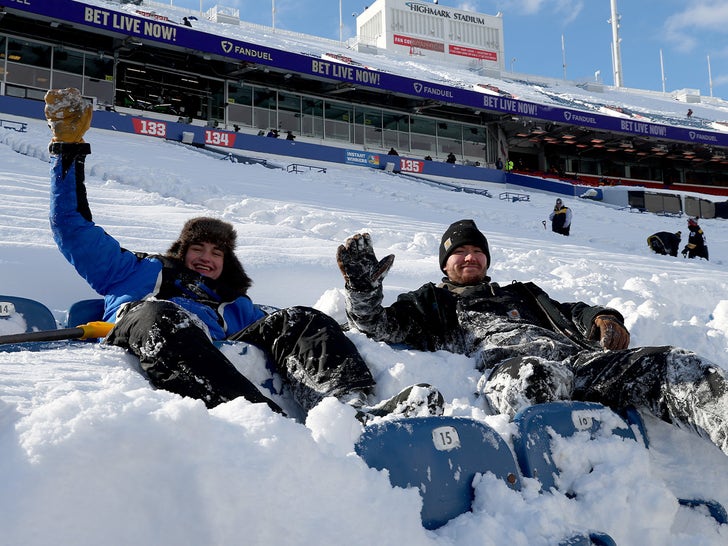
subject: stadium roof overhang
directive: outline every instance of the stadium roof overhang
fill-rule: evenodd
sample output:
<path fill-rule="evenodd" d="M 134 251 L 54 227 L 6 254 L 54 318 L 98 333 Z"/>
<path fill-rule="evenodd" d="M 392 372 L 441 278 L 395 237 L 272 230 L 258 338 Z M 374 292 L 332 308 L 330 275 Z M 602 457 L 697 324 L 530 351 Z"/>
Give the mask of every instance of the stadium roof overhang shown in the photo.
<path fill-rule="evenodd" d="M 278 68 L 267 64 L 236 60 L 158 41 L 152 41 L 101 28 L 92 28 L 35 14 L 31 15 L 5 7 L 4 16 L 0 21 L 0 29 L 17 36 L 36 40 L 43 36 L 51 43 L 112 55 L 117 59 L 141 63 L 167 70 L 190 72 L 221 79 L 237 79 L 253 85 L 268 86 L 323 98 L 342 99 L 355 104 L 383 106 L 388 109 L 478 125 L 499 126 L 505 134 L 510 148 L 515 151 L 535 152 L 543 148 L 557 154 L 603 156 L 635 160 L 664 158 L 686 163 L 707 163 L 713 165 L 728 165 L 727 155 L 728 147 L 706 145 L 595 129 L 575 123 L 556 123 L 531 117 L 506 114 L 484 108 L 475 108 L 400 92 L 394 92 L 379 88 L 334 80 L 330 78 Z"/>

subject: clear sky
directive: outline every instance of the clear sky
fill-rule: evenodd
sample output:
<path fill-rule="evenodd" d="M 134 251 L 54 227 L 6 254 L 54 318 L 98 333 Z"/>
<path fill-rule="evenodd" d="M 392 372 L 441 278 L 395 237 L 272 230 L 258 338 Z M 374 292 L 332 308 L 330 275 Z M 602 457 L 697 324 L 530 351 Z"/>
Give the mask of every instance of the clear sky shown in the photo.
<path fill-rule="evenodd" d="M 728 98 L 728 2 L 720 0 L 616 0 L 621 19 L 620 32 L 624 87 L 662 91 L 670 91 L 686 88 L 699 89 L 704 97 L 712 95 Z M 439 5 L 492 15 L 503 12 L 505 43 L 505 69 L 521 73 L 561 78 L 580 81 L 599 79 L 610 86 L 614 83 L 610 50 L 612 37 L 611 0 L 440 0 Z M 238 8 L 244 21 L 271 26 L 273 22 L 273 5 L 276 11 L 275 27 L 338 40 L 340 15 L 343 23 L 343 38 L 347 39 L 355 34 L 354 13 L 360 13 L 371 2 L 366 0 L 177 0 L 171 0 L 175 6 L 206 10 L 215 5 Z"/>

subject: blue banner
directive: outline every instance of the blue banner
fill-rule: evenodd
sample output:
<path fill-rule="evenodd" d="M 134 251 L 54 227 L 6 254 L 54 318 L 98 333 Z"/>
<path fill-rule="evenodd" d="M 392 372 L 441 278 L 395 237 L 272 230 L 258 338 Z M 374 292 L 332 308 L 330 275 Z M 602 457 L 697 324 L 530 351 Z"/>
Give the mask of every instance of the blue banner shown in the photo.
<path fill-rule="evenodd" d="M 135 13 L 87 4 L 74 0 L 0 0 L 0 6 L 32 13 L 75 24 L 81 24 L 101 30 L 196 50 L 202 53 L 214 54 L 238 61 L 259 64 L 357 86 L 364 86 L 457 105 L 537 119 L 644 137 L 649 137 L 716 146 L 728 146 L 728 134 L 684 128 L 610 116 L 598 113 L 551 106 L 400 76 L 363 67 L 326 60 L 312 54 L 294 53 L 200 31 L 139 8 Z"/>

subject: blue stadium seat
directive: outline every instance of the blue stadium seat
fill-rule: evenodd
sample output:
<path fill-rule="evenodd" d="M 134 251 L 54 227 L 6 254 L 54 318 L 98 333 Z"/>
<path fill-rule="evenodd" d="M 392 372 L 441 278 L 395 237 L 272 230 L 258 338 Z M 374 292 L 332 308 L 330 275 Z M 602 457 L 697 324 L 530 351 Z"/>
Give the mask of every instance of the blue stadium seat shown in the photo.
<path fill-rule="evenodd" d="M 368 425 L 355 446 L 356 453 L 372 468 L 388 470 L 390 484 L 401 487 L 417 487 L 423 500 L 421 515 L 423 526 L 428 529 L 437 529 L 459 515 L 470 511 L 474 495 L 472 484 L 475 474 L 491 472 L 513 489 L 520 490 L 521 482 L 517 464 L 507 444 L 497 432 L 485 423 L 466 418 L 450 417 L 418 417 Z M 599 532 L 581 532 L 559 541 L 559 546 L 617 546 L 609 535 Z"/>
<path fill-rule="evenodd" d="M 544 491 L 556 487 L 556 479 L 560 471 L 553 459 L 551 447 L 551 435 L 555 433 L 562 437 L 569 437 L 580 431 L 588 431 L 593 439 L 598 435 L 610 434 L 638 441 L 633 429 L 637 429 L 646 448 L 649 444 L 644 423 L 636 410 L 631 408 L 624 412 L 626 420 L 616 414 L 601 404 L 588 402 L 553 402 L 528 407 L 515 416 L 514 421 L 517 427 L 517 432 L 513 439 L 514 449 L 519 466 L 523 476 L 538 479 Z M 703 509 L 720 524 L 728 523 L 728 515 L 721 504 L 713 500 L 695 499 L 678 499 L 680 504 L 687 507 Z"/>
<path fill-rule="evenodd" d="M 73 328 L 77 326 L 91 322 L 103 320 L 104 308 L 104 300 L 101 298 L 92 298 L 78 301 L 72 304 L 69 309 L 66 322 L 67 326 Z"/>
<path fill-rule="evenodd" d="M 58 326 L 52 312 L 43 304 L 35 300 L 21 297 L 13 296 L 0 295 L 0 321 L 14 322 L 19 328 L 23 328 L 22 322 L 24 321 L 24 330 L 16 330 L 11 333 L 18 333 L 57 329 Z"/>
<path fill-rule="evenodd" d="M 517 460 L 524 477 L 538 478 L 543 490 L 547 491 L 556 486 L 556 481 L 559 471 L 552 457 L 551 444 L 552 431 L 562 437 L 569 437 L 580 431 L 589 431 L 592 437 L 605 432 L 636 440 L 633 432 L 625 421 L 601 404 L 582 402 L 553 402 L 528 407 L 515 416 L 514 421 L 517 427 L 517 432 L 513 440 Z M 611 428 L 607 431 L 602 430 L 606 426 Z M 614 422 L 617 426 L 611 427 Z"/>
<path fill-rule="evenodd" d="M 368 425 L 355 447 L 357 454 L 372 468 L 388 470 L 391 485 L 402 487 L 417 487 L 423 499 L 421 515 L 423 526 L 428 529 L 439 528 L 453 518 L 470 510 L 474 495 L 472 482 L 476 473 L 492 472 L 514 489 L 520 489 L 520 480 L 516 463 L 508 446 L 498 433 L 486 424 L 472 419 L 449 417 L 419 417 Z"/>

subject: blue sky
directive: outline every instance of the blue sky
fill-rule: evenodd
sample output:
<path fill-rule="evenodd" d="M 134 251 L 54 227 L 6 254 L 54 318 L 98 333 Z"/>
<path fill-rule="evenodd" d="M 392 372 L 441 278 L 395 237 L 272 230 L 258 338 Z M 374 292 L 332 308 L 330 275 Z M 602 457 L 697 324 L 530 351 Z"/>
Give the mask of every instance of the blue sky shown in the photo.
<path fill-rule="evenodd" d="M 712 95 L 728 99 L 728 2 L 720 0 L 616 0 L 621 19 L 620 32 L 624 87 L 662 91 L 664 84 L 667 91 L 685 88 L 699 89 L 703 96 Z M 612 36 L 610 0 L 440 0 L 440 5 L 493 15 L 500 11 L 504 16 L 505 69 L 523 73 L 560 78 L 564 77 L 563 59 L 566 58 L 566 78 L 572 80 L 594 80 L 597 71 L 602 82 L 614 84 L 610 51 Z M 366 0 L 196 0 L 171 0 L 175 6 L 206 10 L 216 4 L 240 9 L 241 20 L 271 26 L 273 3 L 276 9 L 275 27 L 338 40 L 340 4 L 346 40 L 355 34 L 353 13 L 359 13 L 371 2 Z"/>

